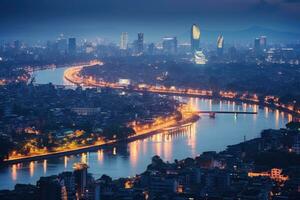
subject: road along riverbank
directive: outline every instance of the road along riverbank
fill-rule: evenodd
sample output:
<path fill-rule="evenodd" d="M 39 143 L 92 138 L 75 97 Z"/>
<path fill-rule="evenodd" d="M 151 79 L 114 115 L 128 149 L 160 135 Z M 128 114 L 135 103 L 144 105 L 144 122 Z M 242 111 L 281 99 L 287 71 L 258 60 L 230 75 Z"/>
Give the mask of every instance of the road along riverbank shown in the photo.
<path fill-rule="evenodd" d="M 13 164 L 32 161 L 45 159 L 53 157 L 63 156 L 81 153 L 88 151 L 92 151 L 104 147 L 112 145 L 116 145 L 123 142 L 130 142 L 148 137 L 163 132 L 167 128 L 171 128 L 184 126 L 184 125 L 196 122 L 200 118 L 197 113 L 186 112 L 188 113 L 182 113 L 182 119 L 178 120 L 171 118 L 156 126 L 143 129 L 139 129 L 135 134 L 128 137 L 124 139 L 117 139 L 106 141 L 96 142 L 95 144 L 82 146 L 70 149 L 63 150 L 44 153 L 43 154 L 23 156 L 14 157 L 4 160 L 3 164 Z"/>

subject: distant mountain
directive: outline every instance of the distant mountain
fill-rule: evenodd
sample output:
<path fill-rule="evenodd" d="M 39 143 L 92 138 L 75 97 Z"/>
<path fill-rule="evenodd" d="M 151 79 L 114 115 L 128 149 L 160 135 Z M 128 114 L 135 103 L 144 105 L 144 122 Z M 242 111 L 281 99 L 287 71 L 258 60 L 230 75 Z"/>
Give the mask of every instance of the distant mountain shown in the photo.
<path fill-rule="evenodd" d="M 300 41 L 300 33 L 291 32 L 287 31 L 279 31 L 271 29 L 258 26 L 253 26 L 243 30 L 233 31 L 211 31 L 203 30 L 203 39 L 205 38 L 208 40 L 216 40 L 218 35 L 221 34 L 224 36 L 225 40 L 230 42 L 237 41 L 243 41 L 247 42 L 252 41 L 257 37 L 262 36 L 267 36 L 268 40 L 269 41 L 273 42 L 277 42 L 282 41 L 280 42 L 296 41 Z"/>

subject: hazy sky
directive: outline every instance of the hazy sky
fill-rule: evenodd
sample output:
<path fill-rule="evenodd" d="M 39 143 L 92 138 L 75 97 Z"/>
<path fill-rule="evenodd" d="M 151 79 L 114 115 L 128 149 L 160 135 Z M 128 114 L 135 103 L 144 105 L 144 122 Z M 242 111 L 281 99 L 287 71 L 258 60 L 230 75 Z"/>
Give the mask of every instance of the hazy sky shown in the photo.
<path fill-rule="evenodd" d="M 172 31 L 172 27 L 182 28 L 188 27 L 193 23 L 200 23 L 202 28 L 210 30 L 237 30 L 256 25 L 293 32 L 300 32 L 299 19 L 300 21 L 300 0 L 1 0 L 0 7 L 0 21 L 2 36 L 6 34 L 21 36 L 29 33 L 39 34 L 42 32 L 57 34 L 59 32 L 66 32 L 69 34 L 73 31 L 74 36 L 78 32 L 82 32 L 82 34 L 100 29 L 110 31 L 128 31 L 126 28 L 131 30 L 138 31 L 139 27 L 142 29 L 159 29 L 167 34 L 167 25 Z M 181 34 L 177 30 L 176 34 Z"/>

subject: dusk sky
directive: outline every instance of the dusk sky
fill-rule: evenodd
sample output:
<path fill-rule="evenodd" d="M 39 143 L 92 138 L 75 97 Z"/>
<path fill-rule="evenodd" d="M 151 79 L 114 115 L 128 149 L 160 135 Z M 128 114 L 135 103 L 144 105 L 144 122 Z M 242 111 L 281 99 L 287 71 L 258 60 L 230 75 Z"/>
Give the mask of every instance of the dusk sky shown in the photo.
<path fill-rule="evenodd" d="M 140 31 L 149 32 L 154 29 L 160 29 L 161 34 L 179 34 L 184 34 L 190 25 L 194 23 L 200 24 L 201 28 L 207 30 L 225 31 L 228 30 L 242 30 L 256 25 L 281 31 L 292 32 L 300 32 L 299 19 L 300 21 L 300 0 L 1 0 L 0 11 L 1 37 L 23 37 L 36 36 L 46 32 L 51 38 L 61 32 L 68 34 L 87 36 L 98 35 L 93 32 L 101 32 L 104 38 L 114 32 L 118 35 L 120 31 L 136 32 Z"/>

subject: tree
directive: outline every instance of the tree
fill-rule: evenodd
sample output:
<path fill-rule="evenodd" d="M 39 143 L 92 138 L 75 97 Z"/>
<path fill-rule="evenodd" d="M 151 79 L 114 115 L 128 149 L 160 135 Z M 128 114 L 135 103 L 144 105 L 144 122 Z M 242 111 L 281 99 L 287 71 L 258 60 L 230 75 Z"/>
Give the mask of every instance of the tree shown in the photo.
<path fill-rule="evenodd" d="M 13 144 L 7 137 L 1 136 L 0 137 L 0 161 L 1 163 L 4 159 L 8 158 L 8 155 L 11 150 L 12 150 L 14 145 Z"/>
<path fill-rule="evenodd" d="M 288 123 L 287 122 L 286 126 L 288 129 L 295 130 L 300 130 L 300 122 L 294 122 L 292 121 Z"/>

